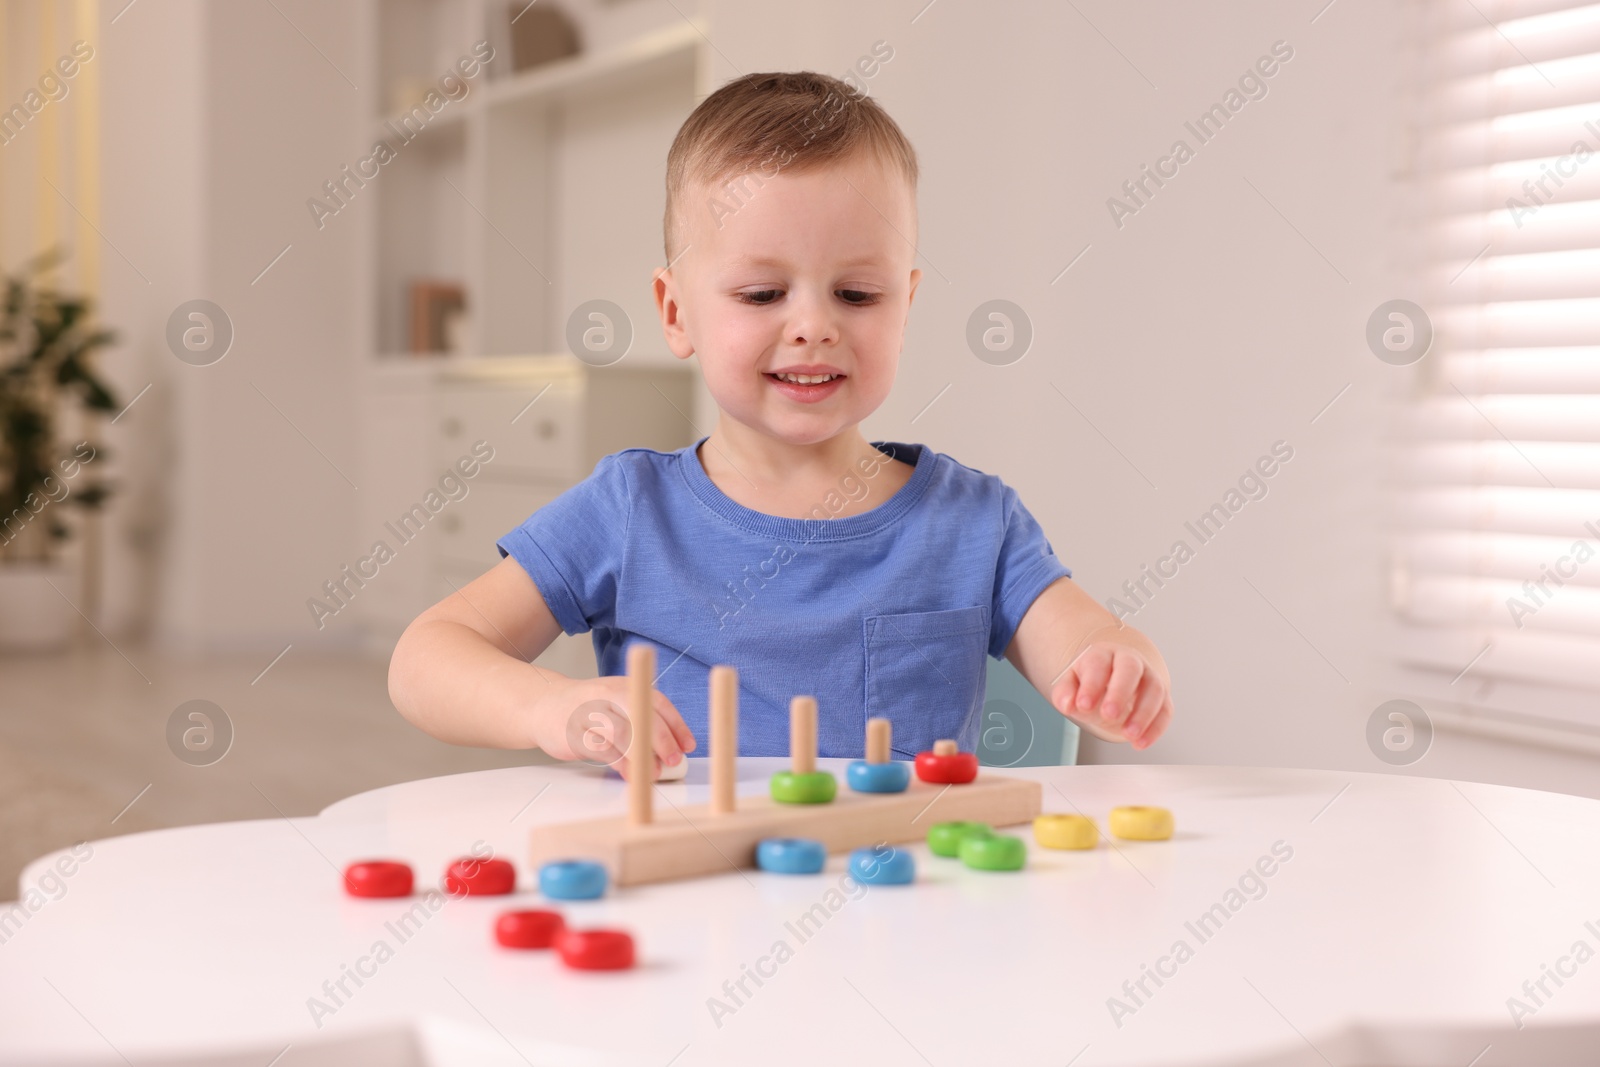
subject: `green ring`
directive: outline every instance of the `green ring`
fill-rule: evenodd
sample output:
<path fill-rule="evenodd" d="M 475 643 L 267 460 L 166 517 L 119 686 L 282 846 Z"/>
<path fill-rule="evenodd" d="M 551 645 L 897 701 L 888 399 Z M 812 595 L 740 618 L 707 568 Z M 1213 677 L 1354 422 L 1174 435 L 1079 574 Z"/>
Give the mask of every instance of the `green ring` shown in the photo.
<path fill-rule="evenodd" d="M 929 830 L 927 841 L 929 848 L 935 855 L 954 858 L 959 855 L 962 841 L 971 836 L 985 836 L 991 833 L 990 825 L 982 822 L 951 821 L 934 824 Z"/>
<path fill-rule="evenodd" d="M 1023 869 L 1026 857 L 1026 847 L 1021 838 L 1011 835 L 989 835 L 971 835 L 962 840 L 959 851 L 960 859 L 969 868 L 994 871 L 1010 871 Z"/>
<path fill-rule="evenodd" d="M 774 801 L 791 804 L 818 804 L 831 802 L 835 799 L 837 788 L 835 777 L 825 770 L 810 773 L 778 772 L 770 778 L 770 794 Z"/>

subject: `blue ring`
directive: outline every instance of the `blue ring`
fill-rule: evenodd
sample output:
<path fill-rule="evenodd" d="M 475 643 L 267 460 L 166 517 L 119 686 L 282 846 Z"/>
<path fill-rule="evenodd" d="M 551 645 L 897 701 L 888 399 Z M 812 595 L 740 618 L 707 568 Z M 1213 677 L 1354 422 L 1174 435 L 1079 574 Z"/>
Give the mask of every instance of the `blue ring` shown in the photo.
<path fill-rule="evenodd" d="M 891 846 L 887 852 L 880 852 L 873 848 L 854 849 L 849 858 L 849 872 L 856 881 L 870 885 L 896 885 L 911 884 L 915 877 L 915 864 L 911 853 L 903 848 L 895 848 Z"/>
<path fill-rule="evenodd" d="M 600 898 L 605 892 L 607 881 L 606 869 L 598 863 L 584 860 L 562 860 L 546 863 L 540 867 L 538 877 L 540 892 L 548 898 L 562 900 L 582 900 Z"/>
<path fill-rule="evenodd" d="M 909 763 L 898 762 L 872 763 L 862 760 L 850 762 L 847 768 L 847 783 L 853 791 L 867 793 L 896 793 L 905 791 L 909 785 L 911 770 Z"/>
<path fill-rule="evenodd" d="M 814 874 L 823 870 L 826 860 L 826 850 L 820 841 L 801 838 L 767 838 L 758 843 L 756 854 L 757 865 L 761 870 L 783 874 Z"/>

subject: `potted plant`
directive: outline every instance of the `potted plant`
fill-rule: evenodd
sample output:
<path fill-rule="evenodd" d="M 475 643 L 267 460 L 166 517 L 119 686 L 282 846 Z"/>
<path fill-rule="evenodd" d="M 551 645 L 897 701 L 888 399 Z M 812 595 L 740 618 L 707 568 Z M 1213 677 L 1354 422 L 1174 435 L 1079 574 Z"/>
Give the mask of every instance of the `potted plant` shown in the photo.
<path fill-rule="evenodd" d="M 97 413 L 116 410 L 116 398 L 92 370 L 90 354 L 115 340 L 115 333 L 93 327 L 88 299 L 56 293 L 43 278 L 62 258 L 54 251 L 29 261 L 18 275 L 5 277 L 0 319 L 0 647 L 38 649 L 61 646 L 70 639 L 76 611 L 66 598 L 74 593 L 69 569 L 61 562 L 61 545 L 73 534 L 72 508 L 95 509 L 109 496 L 109 486 L 102 476 L 105 451 L 82 439 L 73 441 L 61 431 L 61 418 L 71 404 Z"/>

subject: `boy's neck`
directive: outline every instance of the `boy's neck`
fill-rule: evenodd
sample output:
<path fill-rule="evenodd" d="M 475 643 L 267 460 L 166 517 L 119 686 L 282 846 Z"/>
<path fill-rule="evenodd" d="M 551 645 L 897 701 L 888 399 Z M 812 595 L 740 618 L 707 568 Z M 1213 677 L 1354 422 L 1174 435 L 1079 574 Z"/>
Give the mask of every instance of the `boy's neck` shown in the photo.
<path fill-rule="evenodd" d="M 847 513 L 860 513 L 883 503 L 908 480 L 913 468 L 878 451 L 853 427 L 825 441 L 799 445 L 787 443 L 738 425 L 723 417 L 697 453 L 709 478 L 731 500 L 766 514 L 795 518 L 811 516 L 819 504 L 839 496 L 841 483 L 867 486 L 866 498 L 852 502 Z M 863 478 L 863 462 L 889 473 Z"/>

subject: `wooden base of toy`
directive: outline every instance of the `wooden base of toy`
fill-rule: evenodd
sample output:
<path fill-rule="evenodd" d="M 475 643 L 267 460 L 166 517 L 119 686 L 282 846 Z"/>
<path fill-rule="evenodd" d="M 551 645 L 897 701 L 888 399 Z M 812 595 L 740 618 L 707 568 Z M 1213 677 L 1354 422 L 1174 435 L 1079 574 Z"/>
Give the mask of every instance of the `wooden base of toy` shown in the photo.
<path fill-rule="evenodd" d="M 583 857 L 603 864 L 618 887 L 723 873 L 738 868 L 756 868 L 755 851 L 760 840 L 777 836 L 818 839 L 830 854 L 883 843 L 896 844 L 921 841 L 933 823 L 960 820 L 1000 826 L 1029 822 L 1043 810 L 1040 782 L 989 774 L 969 784 L 945 787 L 914 780 L 903 794 L 870 794 L 843 792 L 831 803 L 812 805 L 778 804 L 766 796 L 741 796 L 733 813 L 715 814 L 710 805 L 658 810 L 648 825 L 630 825 L 624 815 L 539 827 L 532 830 L 530 862 L 536 867 L 553 860 Z"/>

